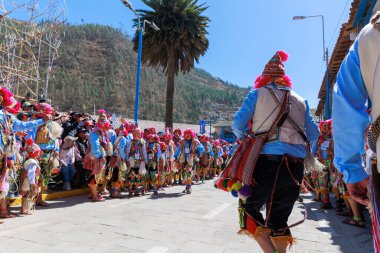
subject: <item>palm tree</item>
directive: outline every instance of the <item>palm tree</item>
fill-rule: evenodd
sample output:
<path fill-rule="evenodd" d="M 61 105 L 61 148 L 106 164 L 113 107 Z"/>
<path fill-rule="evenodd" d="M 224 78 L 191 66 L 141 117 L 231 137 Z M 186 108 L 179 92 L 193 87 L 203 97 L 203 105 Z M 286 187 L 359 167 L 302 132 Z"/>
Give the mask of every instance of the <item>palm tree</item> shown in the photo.
<path fill-rule="evenodd" d="M 180 72 L 187 74 L 194 66 L 194 59 L 198 64 L 200 56 L 204 55 L 208 48 L 209 43 L 206 37 L 209 18 L 201 14 L 208 8 L 202 4 L 198 5 L 198 0 L 141 0 L 152 10 L 138 10 L 141 20 L 153 21 L 160 29 L 160 31 L 154 31 L 148 26 L 143 37 L 143 49 L 142 62 L 154 67 L 162 67 L 167 76 L 167 83 L 166 106 L 165 126 L 173 129 L 173 120 L 174 84 L 175 76 Z M 138 42 L 138 31 L 133 37 L 134 49 L 137 50 Z M 137 18 L 134 21 L 134 27 L 138 27 Z"/>

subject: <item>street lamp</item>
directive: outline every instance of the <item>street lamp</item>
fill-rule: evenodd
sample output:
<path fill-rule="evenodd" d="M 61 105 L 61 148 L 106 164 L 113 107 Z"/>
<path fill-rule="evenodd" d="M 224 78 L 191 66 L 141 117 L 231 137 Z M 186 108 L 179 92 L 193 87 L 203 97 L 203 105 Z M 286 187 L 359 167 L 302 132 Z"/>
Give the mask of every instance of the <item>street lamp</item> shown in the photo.
<path fill-rule="evenodd" d="M 138 60 L 137 65 L 136 84 L 135 103 L 134 118 L 135 124 L 138 125 L 138 117 L 139 99 L 140 79 L 141 69 L 142 47 L 142 42 L 143 36 L 145 29 L 145 25 L 147 24 L 156 31 L 160 30 L 156 25 L 154 22 L 152 22 L 145 20 L 144 19 L 142 27 L 139 14 L 133 8 L 131 4 L 128 0 L 121 0 L 122 3 L 128 8 L 137 16 L 138 28 L 137 27 L 138 35 Z"/>
<path fill-rule="evenodd" d="M 322 15 L 315 15 L 313 16 L 295 16 L 294 15 L 293 20 L 301 20 L 309 18 L 319 18 L 319 16 L 322 20 L 323 40 L 323 58 L 326 64 L 325 82 L 326 86 L 326 90 L 325 109 L 325 119 L 330 119 L 330 105 L 329 107 L 330 101 L 330 96 L 329 75 L 329 71 L 328 62 L 329 58 L 328 53 L 328 48 L 326 48 L 325 43 L 325 35 L 324 16 Z"/>

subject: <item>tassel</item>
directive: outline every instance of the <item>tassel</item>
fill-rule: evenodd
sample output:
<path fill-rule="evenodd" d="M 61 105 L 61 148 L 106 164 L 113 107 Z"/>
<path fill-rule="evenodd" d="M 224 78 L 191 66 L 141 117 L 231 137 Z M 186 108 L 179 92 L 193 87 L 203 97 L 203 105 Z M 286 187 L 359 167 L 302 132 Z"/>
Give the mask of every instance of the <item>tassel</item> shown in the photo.
<path fill-rule="evenodd" d="M 233 197 L 237 198 L 238 196 L 238 192 L 235 190 L 231 190 L 231 193 Z"/>
<path fill-rule="evenodd" d="M 281 50 L 276 53 L 280 56 L 281 61 L 284 62 L 288 60 L 289 56 L 285 51 Z"/>
<path fill-rule="evenodd" d="M 232 187 L 235 182 L 234 180 L 229 179 L 227 185 L 227 191 L 229 191 L 230 192 Z"/>
<path fill-rule="evenodd" d="M 247 185 L 244 185 L 239 191 L 239 193 L 238 191 L 239 195 L 246 199 L 247 198 L 251 195 L 252 191 L 251 186 Z"/>
<path fill-rule="evenodd" d="M 242 188 L 242 183 L 240 182 L 236 182 L 236 183 L 232 185 L 231 190 L 232 191 L 233 190 L 237 192 Z"/>

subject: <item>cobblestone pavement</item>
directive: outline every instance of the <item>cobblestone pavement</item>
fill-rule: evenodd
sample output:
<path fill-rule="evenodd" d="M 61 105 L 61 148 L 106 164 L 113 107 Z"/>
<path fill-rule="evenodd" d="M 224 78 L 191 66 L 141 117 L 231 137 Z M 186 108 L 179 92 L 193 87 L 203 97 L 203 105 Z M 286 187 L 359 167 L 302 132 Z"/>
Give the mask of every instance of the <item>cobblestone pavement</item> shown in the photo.
<path fill-rule="evenodd" d="M 40 208 L 33 215 L 5 220 L 5 224 L 0 225 L 0 252 L 41 252 L 92 252 L 148 252 L 152 253 L 181 252 L 229 252 L 261 252 L 257 244 L 250 238 L 235 234 L 238 229 L 237 210 L 237 200 L 225 192 L 214 189 L 210 181 L 203 185 L 194 185 L 192 195 L 186 195 L 182 193 L 183 188 L 178 186 L 161 191 L 158 196 L 148 196 L 129 199 L 111 199 L 101 203 L 93 203 L 88 201 L 86 196 L 73 197 L 50 202 L 50 208 Z M 362 229 L 342 224 L 342 218 L 335 215 L 334 210 L 322 211 L 317 208 L 318 204 L 310 201 L 312 194 L 303 195 L 308 214 L 308 220 L 292 230 L 294 236 L 298 239 L 289 252 L 351 252 L 360 253 L 373 252 L 372 239 L 369 220 L 366 224 L 367 228 Z M 296 204 L 291 217 L 290 224 L 303 218 L 304 207 L 300 204 Z"/>

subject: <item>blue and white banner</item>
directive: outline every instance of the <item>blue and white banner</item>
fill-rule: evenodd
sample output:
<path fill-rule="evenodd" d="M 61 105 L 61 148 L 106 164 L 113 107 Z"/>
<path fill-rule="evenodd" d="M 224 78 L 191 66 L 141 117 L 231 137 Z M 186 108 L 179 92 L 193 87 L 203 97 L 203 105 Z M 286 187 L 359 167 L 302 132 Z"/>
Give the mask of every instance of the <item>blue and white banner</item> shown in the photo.
<path fill-rule="evenodd" d="M 200 123 L 200 134 L 205 134 L 206 132 L 206 125 L 207 121 L 205 120 L 200 120 L 199 125 Z"/>

